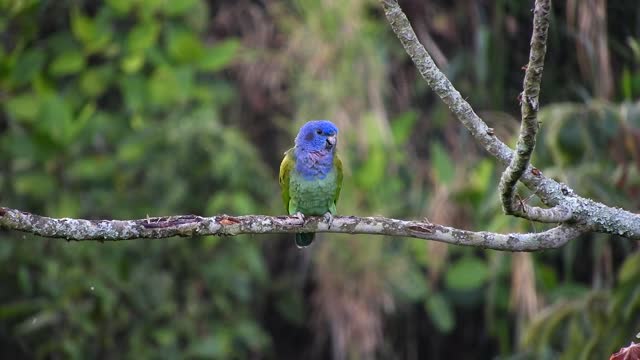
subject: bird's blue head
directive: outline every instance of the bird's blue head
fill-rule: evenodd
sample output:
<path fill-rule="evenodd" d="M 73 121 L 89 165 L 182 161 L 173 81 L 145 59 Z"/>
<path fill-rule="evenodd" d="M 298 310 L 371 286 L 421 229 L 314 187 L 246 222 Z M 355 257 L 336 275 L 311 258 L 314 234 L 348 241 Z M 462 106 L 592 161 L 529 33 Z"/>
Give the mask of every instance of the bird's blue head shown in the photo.
<path fill-rule="evenodd" d="M 318 120 L 314 121 L 310 121 L 302 126 L 295 140 L 296 147 L 307 151 L 322 151 L 333 152 L 337 144 L 338 129 L 332 122 L 325 120 Z"/>

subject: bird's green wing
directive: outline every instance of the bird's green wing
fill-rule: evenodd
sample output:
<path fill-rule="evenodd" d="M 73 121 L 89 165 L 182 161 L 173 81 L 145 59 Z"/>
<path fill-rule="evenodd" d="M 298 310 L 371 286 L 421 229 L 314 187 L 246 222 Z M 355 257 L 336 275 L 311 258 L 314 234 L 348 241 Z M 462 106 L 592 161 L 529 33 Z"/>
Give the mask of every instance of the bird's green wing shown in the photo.
<path fill-rule="evenodd" d="M 343 176 L 343 167 L 342 162 L 340 158 L 337 153 L 336 153 L 334 157 L 334 167 L 337 173 L 337 180 L 336 178 L 337 184 L 336 193 L 335 195 L 334 204 L 337 203 L 341 190 L 342 186 Z"/>
<path fill-rule="evenodd" d="M 295 163 L 294 154 L 293 148 L 285 152 L 285 155 L 281 163 L 279 173 L 279 181 L 281 188 L 281 192 L 286 212 L 289 213 L 289 205 L 290 195 L 289 191 L 290 183 L 290 175 Z"/>

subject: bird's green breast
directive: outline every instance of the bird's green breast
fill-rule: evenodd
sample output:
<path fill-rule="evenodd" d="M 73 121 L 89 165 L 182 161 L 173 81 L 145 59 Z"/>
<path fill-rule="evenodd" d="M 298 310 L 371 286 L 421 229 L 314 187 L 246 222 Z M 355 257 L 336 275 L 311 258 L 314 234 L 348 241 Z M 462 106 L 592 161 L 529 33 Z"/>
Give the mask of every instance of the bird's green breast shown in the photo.
<path fill-rule="evenodd" d="M 321 179 L 305 179 L 295 171 L 292 171 L 290 182 L 290 196 L 289 213 L 301 212 L 305 215 L 322 215 L 331 210 L 335 211 L 335 200 L 337 189 L 337 175 L 334 169 Z"/>

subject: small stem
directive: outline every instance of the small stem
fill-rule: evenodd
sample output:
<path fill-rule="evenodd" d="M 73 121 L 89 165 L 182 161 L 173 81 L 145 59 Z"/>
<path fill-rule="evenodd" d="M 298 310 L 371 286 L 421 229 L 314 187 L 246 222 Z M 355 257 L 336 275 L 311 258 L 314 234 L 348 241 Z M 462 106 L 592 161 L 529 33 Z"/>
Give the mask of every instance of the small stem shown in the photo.
<path fill-rule="evenodd" d="M 540 85 L 543 72 L 550 12 L 551 0 L 536 0 L 535 7 L 529 59 L 523 83 L 523 91 L 520 97 L 522 118 L 520 131 L 515 153 L 509 165 L 502 174 L 499 186 L 500 197 L 503 209 L 506 214 L 516 215 L 527 218 L 528 217 L 522 206 L 518 206 L 515 196 L 516 192 L 515 187 L 518 181 L 523 175 L 529 166 L 531 156 L 535 147 L 537 131 L 539 127 L 537 116 L 539 105 L 539 99 Z"/>

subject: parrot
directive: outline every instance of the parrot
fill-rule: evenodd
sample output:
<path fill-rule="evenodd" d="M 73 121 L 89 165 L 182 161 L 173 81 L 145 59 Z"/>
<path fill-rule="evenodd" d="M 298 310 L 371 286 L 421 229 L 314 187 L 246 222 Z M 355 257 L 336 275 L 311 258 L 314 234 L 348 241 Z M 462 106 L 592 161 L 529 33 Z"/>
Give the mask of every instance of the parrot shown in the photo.
<path fill-rule="evenodd" d="M 327 120 L 314 120 L 306 123 L 301 127 L 295 139 L 295 146 L 284 153 L 284 158 L 281 163 L 279 173 L 279 182 L 281 187 L 282 199 L 287 213 L 296 217 L 303 221 L 305 216 L 323 216 L 330 226 L 336 213 L 336 205 L 341 191 L 343 176 L 342 162 L 336 151 L 338 128 L 331 122 Z M 296 233 L 295 243 L 299 249 L 309 246 L 314 241 L 315 233 Z"/>

